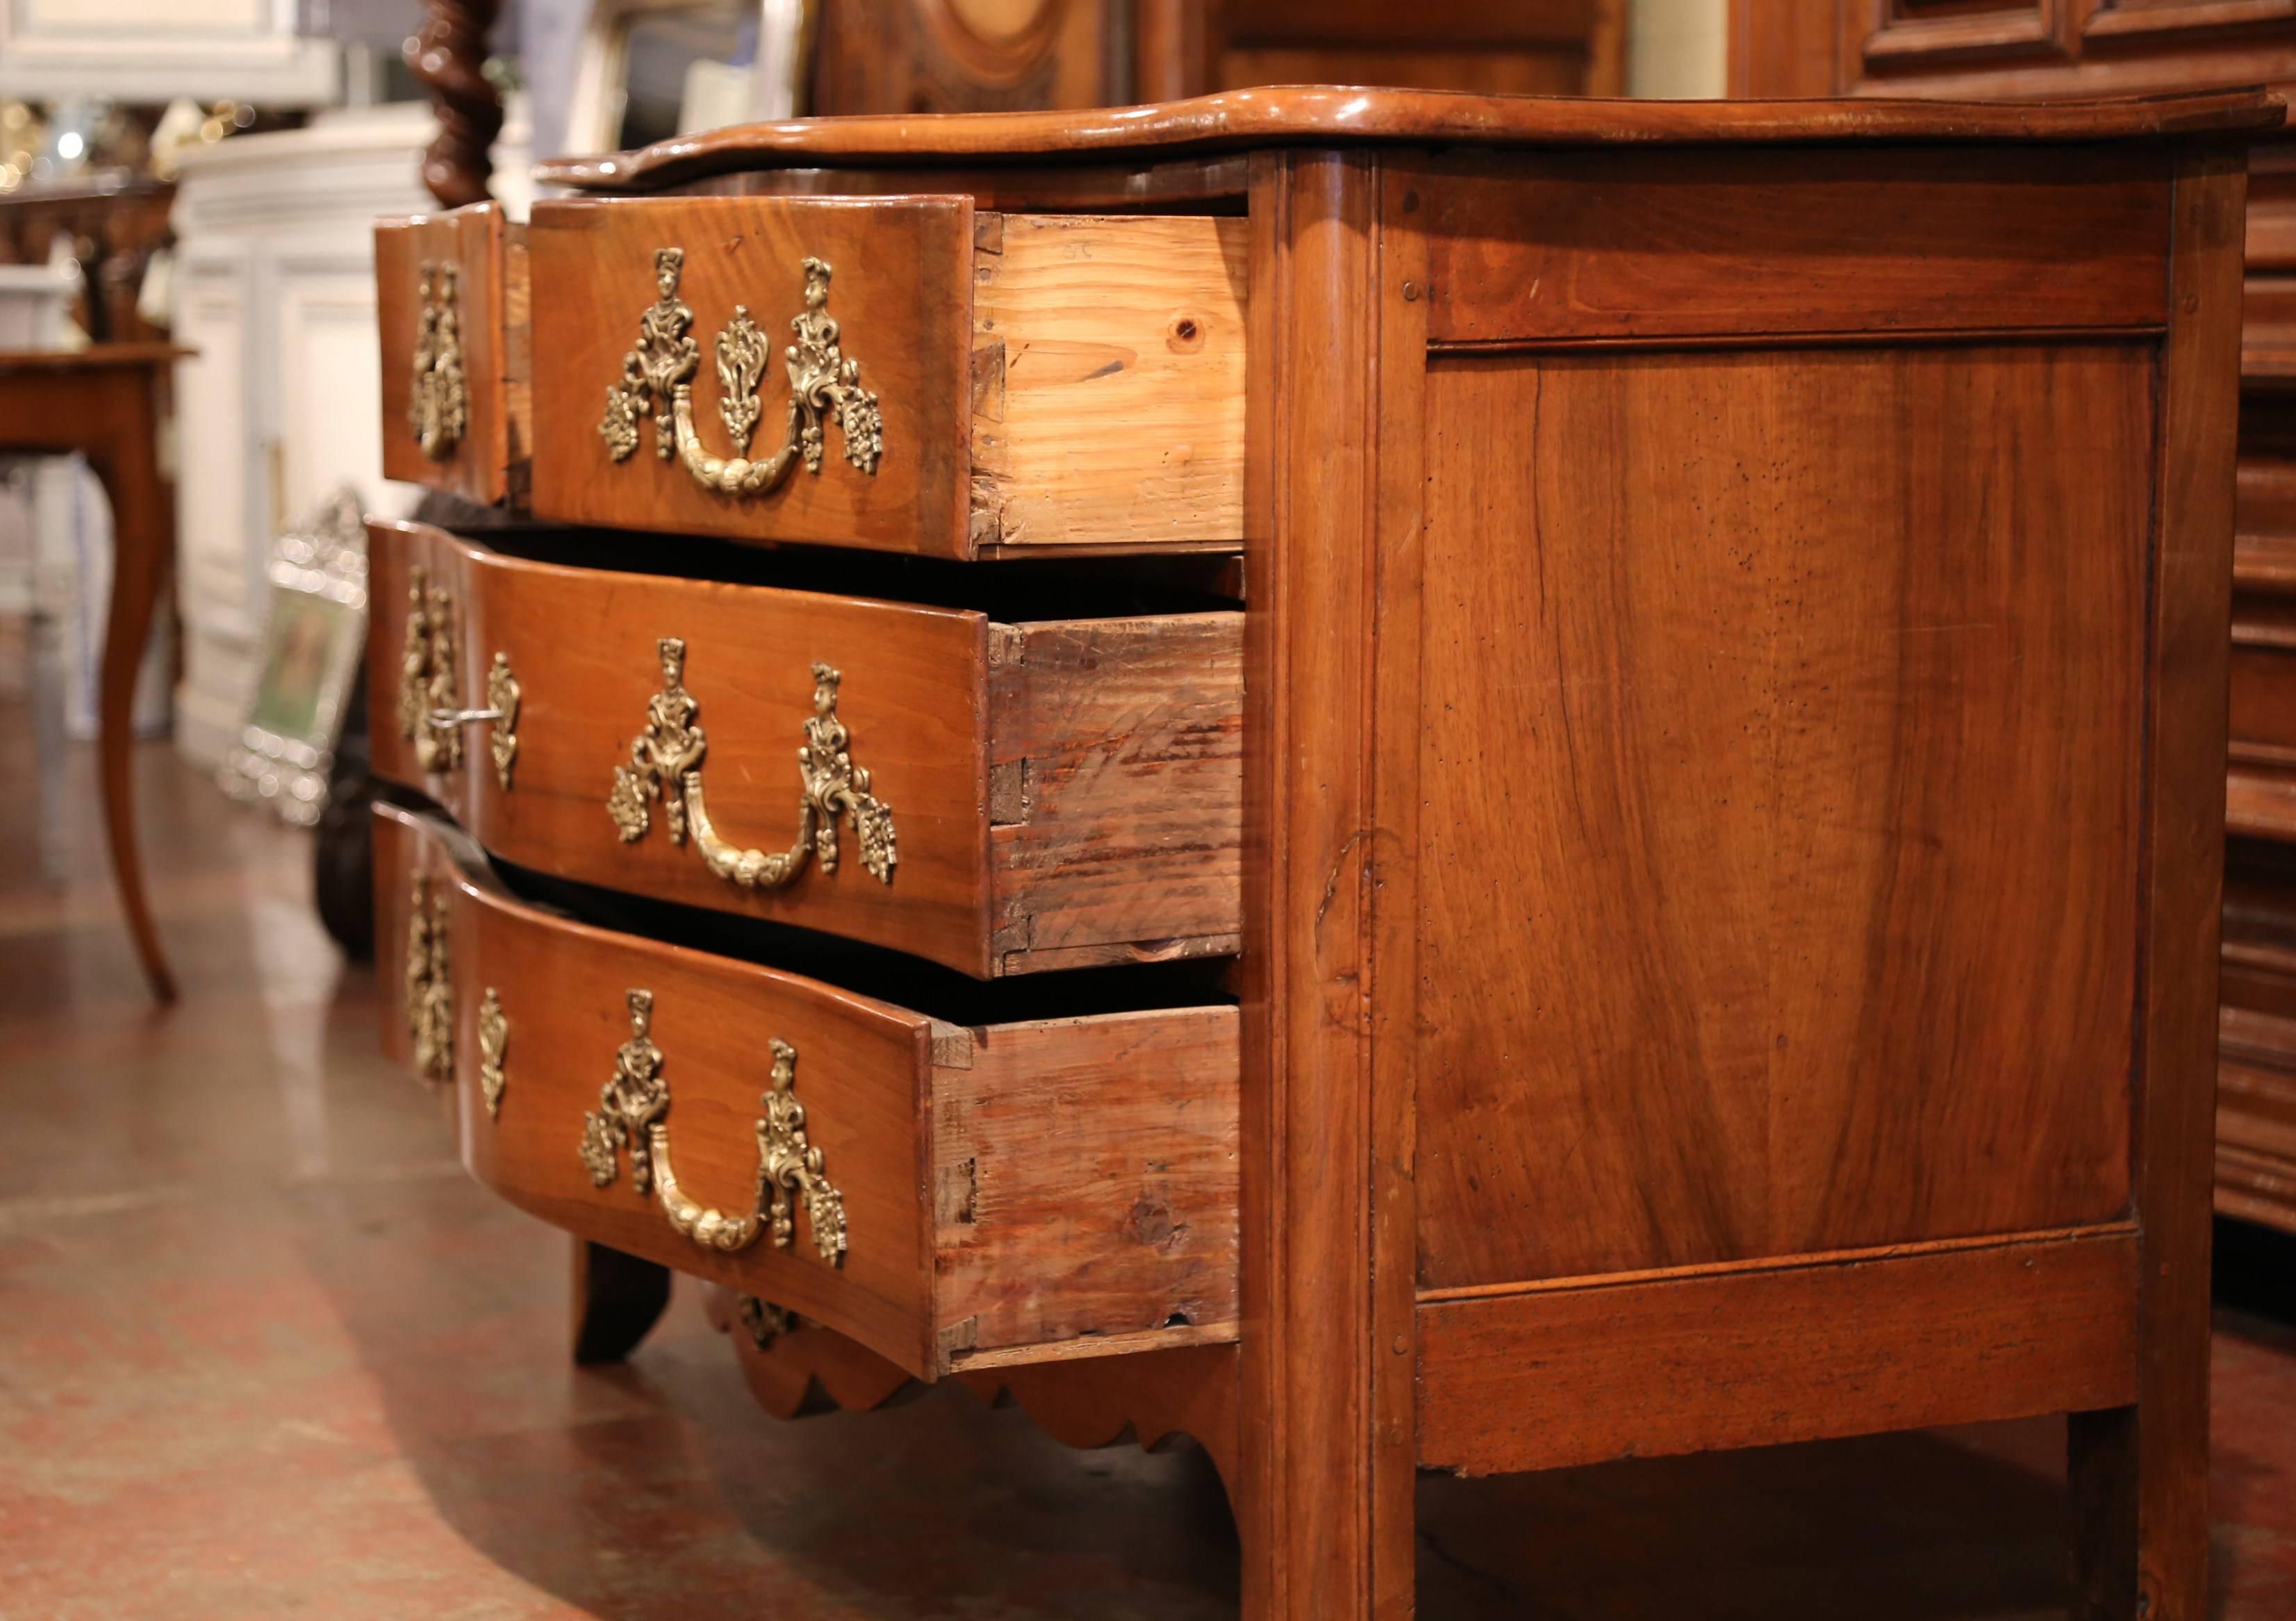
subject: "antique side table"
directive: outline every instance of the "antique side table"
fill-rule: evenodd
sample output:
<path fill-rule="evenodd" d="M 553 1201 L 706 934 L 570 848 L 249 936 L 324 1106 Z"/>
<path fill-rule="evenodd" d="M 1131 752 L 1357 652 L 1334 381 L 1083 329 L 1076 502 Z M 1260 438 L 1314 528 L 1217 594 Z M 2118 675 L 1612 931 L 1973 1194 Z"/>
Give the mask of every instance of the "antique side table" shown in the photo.
<path fill-rule="evenodd" d="M 167 388 L 174 363 L 193 352 L 164 343 L 111 343 L 77 351 L 0 351 L 0 450 L 85 455 L 111 505 L 115 553 L 99 682 L 98 745 L 105 827 L 117 885 L 141 966 L 157 1000 L 172 1002 L 176 991 L 149 909 L 135 835 L 133 792 L 134 695 L 137 673 L 156 610 L 163 598 L 175 561 L 174 500 L 159 454 Z"/>
<path fill-rule="evenodd" d="M 1116 111 L 759 125 L 541 171 L 574 193 L 516 226 L 488 204 L 378 227 L 389 471 L 500 509 L 486 528 L 373 525 L 374 714 L 380 958 L 399 979 L 385 1040 L 449 1098 L 472 1173 L 579 1240 L 582 1349 L 626 1349 L 660 1308 L 662 1266 L 709 1279 L 752 1387 L 776 1411 L 874 1404 L 916 1378 L 1005 1388 L 1074 1441 L 1191 1433 L 1216 1456 L 1241 1516 L 1251 1621 L 1409 1614 L 1415 1471 L 1497 1472 L 2044 1413 L 2070 1413 L 2079 1614 L 2197 1621 L 2204 1615 L 2210 1159 L 2245 143 L 2283 115 L 2257 92 L 2116 103 L 1642 103 L 1291 88 Z"/>

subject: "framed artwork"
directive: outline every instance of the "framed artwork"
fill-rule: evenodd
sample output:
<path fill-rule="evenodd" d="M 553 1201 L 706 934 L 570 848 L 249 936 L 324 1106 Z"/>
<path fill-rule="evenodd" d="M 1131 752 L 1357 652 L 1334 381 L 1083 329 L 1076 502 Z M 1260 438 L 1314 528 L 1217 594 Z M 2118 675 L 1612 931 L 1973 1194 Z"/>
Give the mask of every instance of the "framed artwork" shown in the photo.
<path fill-rule="evenodd" d="M 291 824 L 314 826 L 324 808 L 330 768 L 365 644 L 367 599 L 363 505 L 357 492 L 346 487 L 333 493 L 310 520 L 278 538 L 267 574 L 268 605 L 257 673 L 237 746 L 230 750 L 218 773 L 221 783 L 234 797 L 266 804 Z"/>

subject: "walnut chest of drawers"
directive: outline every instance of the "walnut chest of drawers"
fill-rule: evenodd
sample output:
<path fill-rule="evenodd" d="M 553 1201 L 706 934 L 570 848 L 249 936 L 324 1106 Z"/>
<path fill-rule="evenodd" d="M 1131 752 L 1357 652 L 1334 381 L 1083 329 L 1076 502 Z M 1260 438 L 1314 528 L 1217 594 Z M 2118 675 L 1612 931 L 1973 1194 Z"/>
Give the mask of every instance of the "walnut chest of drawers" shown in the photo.
<path fill-rule="evenodd" d="M 2071 1413 L 2078 1613 L 2198 1620 L 2203 1612 L 2208 1221 L 2244 142 L 2282 115 L 2261 94 L 2017 109 L 1947 103 L 1648 104 L 1292 89 L 1103 113 L 839 120 L 729 130 L 542 171 L 572 193 L 512 223 L 489 205 L 378 227 L 390 470 L 472 503 L 460 523 L 373 525 L 380 955 L 399 989 L 385 1039 L 453 1099 L 464 1164 L 501 1195 L 575 1235 L 583 1353 L 634 1345 L 677 1268 L 705 1278 L 754 1390 L 778 1412 L 950 1377 L 1010 1390 L 1071 1440 L 1191 1434 L 1217 1459 L 1241 1517 L 1252 1621 L 1409 1614 L 1416 1469 L 1484 1473 L 2051 1412 Z"/>

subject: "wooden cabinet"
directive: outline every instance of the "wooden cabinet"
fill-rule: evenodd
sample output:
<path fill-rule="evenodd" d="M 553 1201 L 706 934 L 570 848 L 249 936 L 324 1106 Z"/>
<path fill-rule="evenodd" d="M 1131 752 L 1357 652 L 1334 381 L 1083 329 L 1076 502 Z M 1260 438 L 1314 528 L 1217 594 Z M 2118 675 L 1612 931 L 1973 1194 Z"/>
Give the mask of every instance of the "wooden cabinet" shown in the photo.
<path fill-rule="evenodd" d="M 1241 1514 L 1249 1621 L 1408 1615 L 1416 1470 L 1501 1471 L 2055 1412 L 2071 1414 L 2075 1582 L 2086 1617 L 2204 1617 L 2207 1284 L 2246 144 L 2283 113 L 2260 93 L 2032 108 L 1896 101 L 1729 107 L 1297 89 L 1128 111 L 765 125 L 542 171 L 577 195 L 537 212 L 529 243 L 535 514 L 472 539 L 377 525 L 376 760 L 412 804 L 386 812 L 379 957 L 404 976 L 386 1040 L 453 1094 L 467 1165 L 579 1239 L 709 1278 L 751 1386 L 774 1411 L 882 1403 L 910 1378 L 995 1378 L 1080 1441 L 1190 1431 L 1215 1455 Z M 582 1343 L 629 1344 L 663 1291 L 597 1287 Z"/>
<path fill-rule="evenodd" d="M 2296 846 L 2296 147 L 2281 136 L 2254 148 L 2245 229 L 2246 290 L 2243 341 L 2227 802 L 2232 889 L 2246 899 L 2227 918 L 2217 1203 L 2224 1212 L 2296 1231 L 2296 1150 L 2285 1135 L 2287 1098 L 2296 1096 L 2296 1034 L 2252 994 L 2259 983 L 2240 942 L 2296 933 L 2296 885 L 2275 848 Z M 2036 97 L 2174 91 L 2296 80 L 2296 11 L 2274 0 L 2004 0 L 1978 5 L 1900 0 L 1733 0 L 1732 93 L 1749 97 L 1832 95 Z"/>

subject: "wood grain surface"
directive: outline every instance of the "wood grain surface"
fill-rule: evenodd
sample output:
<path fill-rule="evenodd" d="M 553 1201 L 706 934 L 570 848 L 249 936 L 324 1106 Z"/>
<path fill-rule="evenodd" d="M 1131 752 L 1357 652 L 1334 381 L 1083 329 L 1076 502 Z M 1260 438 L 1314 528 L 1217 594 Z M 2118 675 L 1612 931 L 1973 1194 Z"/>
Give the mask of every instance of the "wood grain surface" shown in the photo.
<path fill-rule="evenodd" d="M 2128 1210 L 2149 481 L 2152 355 L 2140 344 L 1446 360 L 1430 372 L 1418 1132 L 1421 1280 L 1434 1288 L 2106 1222 Z M 1511 918 L 1510 950 L 1493 949 L 1491 918 Z"/>
<path fill-rule="evenodd" d="M 1038 621 L 991 628 L 989 684 L 993 950 L 1004 972 L 1232 952 L 1240 943 L 1242 615 L 1227 612 L 1127 619 Z"/>
<path fill-rule="evenodd" d="M 489 851 L 521 865 L 587 884 L 812 928 L 907 951 L 980 976 L 1234 951 L 1238 926 L 1242 616 L 1220 612 L 1000 625 L 981 613 L 835 595 L 568 567 L 511 557 L 424 525 L 372 524 L 370 687 L 375 771 L 436 798 Z M 894 813 L 899 859 L 889 885 L 863 868 L 850 823 L 840 824 L 838 870 L 810 865 L 783 888 L 743 888 L 710 872 L 692 846 L 670 843 L 659 806 L 644 835 L 625 843 L 604 809 L 606 795 L 662 679 L 656 643 L 667 635 L 687 642 L 685 683 L 709 744 L 701 770 L 709 813 L 721 835 L 745 847 L 784 851 L 796 835 L 801 791 L 797 755 L 814 703 L 813 662 L 836 667 L 852 758 Z M 420 566 L 454 598 L 463 702 L 480 708 L 493 655 L 504 653 L 522 688 L 517 753 L 508 789 L 493 772 L 485 723 L 466 728 L 461 769 L 425 777 L 396 713 L 409 568 Z"/>
<path fill-rule="evenodd" d="M 2076 1520 L 2076 1613 L 2109 1621 L 2199 1621 L 2208 1613 L 2208 1396 L 2213 1140 L 2225 811 L 2215 778 L 2226 755 L 2227 626 L 2230 615 L 2245 160 L 2239 152 L 2181 153 L 2176 176 L 2169 282 L 2173 323 L 2160 361 L 2158 423 L 2146 461 L 2155 502 L 2140 819 L 2144 882 L 2138 917 L 2141 958 L 2134 1086 L 2134 1199 L 2140 1227 L 2138 1380 L 2132 1404 L 2076 1416 L 2068 1434 Z"/>
<path fill-rule="evenodd" d="M 2045 143 L 2155 139 L 2169 134 L 2237 133 L 2277 128 L 2284 113 L 2276 98 L 2256 89 L 2143 100 L 2013 106 L 1981 102 L 1862 100 L 1706 103 L 1516 96 L 1360 87 L 1289 86 L 1236 91 L 1153 106 L 931 119 L 892 116 L 750 124 L 662 142 L 636 152 L 537 164 L 537 180 L 591 190 L 653 189 L 737 169 L 955 158 L 1030 158 L 1271 148 L 1305 142 L 1333 148 L 1361 144 L 1444 145 L 1761 144 L 1849 142 Z"/>
<path fill-rule="evenodd" d="M 915 1377 L 931 1379 L 969 1354 L 1010 1362 L 1214 1341 L 1234 1336 L 1235 1011 L 1216 1007 L 967 1030 L 793 974 L 583 925 L 513 899 L 491 876 L 477 846 L 440 819 L 384 804 L 376 807 L 379 920 L 378 960 L 394 975 L 404 963 L 405 894 L 419 870 L 447 898 L 461 1154 L 467 1170 L 513 1204 L 584 1238 L 778 1302 L 852 1337 Z M 757 1207 L 759 1098 L 770 1084 L 769 1039 L 796 1047 L 794 1095 L 806 1109 L 808 1137 L 844 1198 L 850 1247 L 840 1266 L 818 1255 L 801 1208 L 792 1247 L 708 1251 L 676 1232 L 622 1163 L 613 1181 L 598 1188 L 579 1156 L 584 1122 L 629 1033 L 628 991 L 653 992 L 651 1038 L 663 1056 L 673 1164 L 691 1197 L 737 1216 Z M 508 1022 L 500 1111 L 491 1117 L 479 1092 L 478 1010 L 492 989 Z"/>
<path fill-rule="evenodd" d="M 2114 1404 L 2134 1393 L 2137 1352 L 2136 1237 L 2125 1228 L 1974 1247 L 1875 1253 L 1798 1265 L 1628 1280 L 1447 1302 L 1421 1308 L 1421 1461 L 1474 1475 L 1999 1419 Z"/>
<path fill-rule="evenodd" d="M 874 200 L 701 198 L 637 202 L 540 202 L 533 211 L 529 242 L 536 323 L 534 508 L 539 517 L 613 527 L 768 540 L 821 540 L 944 555 L 963 555 L 966 538 L 972 204 L 962 195 Z M 740 498 L 701 488 L 679 462 L 656 457 L 653 423 L 642 424 L 639 448 L 622 463 L 611 462 L 598 429 L 607 395 L 656 295 L 655 253 L 676 246 L 685 252 L 678 298 L 693 311 L 691 333 L 701 354 L 693 385 L 694 425 L 713 456 L 742 455 L 719 418 L 715 341 L 739 306 L 748 309 L 772 355 L 758 389 L 763 409 L 749 454 L 764 460 L 783 442 L 787 381 L 780 358 L 793 318 L 803 311 L 808 256 L 832 266 L 826 313 L 840 324 L 841 353 L 882 408 L 883 455 L 873 474 L 848 463 L 834 427 L 817 474 L 799 465 L 775 490 Z"/>
<path fill-rule="evenodd" d="M 381 353 L 382 471 L 386 478 L 425 484 L 483 506 L 523 504 L 529 478 L 531 428 L 531 361 L 525 225 L 509 220 L 499 202 L 482 202 L 443 213 L 380 220 L 374 229 L 377 312 Z M 420 267 L 425 261 L 455 267 L 458 321 L 468 408 L 468 428 L 446 458 L 434 461 L 425 454 L 408 424 L 412 357 L 420 309 Z"/>
<path fill-rule="evenodd" d="M 1042 1363 L 954 1375 L 986 1403 L 1019 1406 L 1037 1427 L 1068 1446 L 1091 1450 L 1128 1443 L 1156 1452 L 1184 1435 L 1204 1447 L 1225 1478 L 1232 1479 L 1237 1436 L 1236 1352 L 1233 1345 L 1202 1345 L 1145 1352 L 1119 1359 L 1099 1358 Z M 833 1411 L 865 1411 L 898 1404 L 919 1387 L 903 1370 L 845 1336 L 800 1318 L 760 1341 L 742 1321 L 739 1296 L 713 1285 L 707 1305 L 711 1321 L 732 1340 L 745 1382 L 763 1409 L 781 1419 L 799 1419 Z"/>
<path fill-rule="evenodd" d="M 1508 160 L 1482 156 L 1444 163 L 1429 178 L 1431 240 L 1430 337 L 1438 343 L 1570 341 L 1661 336 L 2157 325 L 2166 318 L 2161 261 L 2168 235 L 2165 153 L 2101 147 L 2078 152 L 2000 151 L 1973 179 L 1964 157 L 1949 152 L 1841 150 L 1800 156 L 1789 169 L 1751 170 L 1739 152 L 1614 152 Z"/>
<path fill-rule="evenodd" d="M 974 272 L 972 537 L 979 546 L 1154 546 L 1174 542 L 1239 544 L 1243 531 L 1245 222 L 1201 217 L 1118 218 L 1066 215 L 979 216 Z"/>
<path fill-rule="evenodd" d="M 1171 1337 L 1233 1338 L 1237 1320 L 1237 1013 L 1230 1007 L 1030 1022 L 942 1033 L 934 1044 L 934 1185 L 938 1306 L 946 1363 L 959 1370 L 993 1353 L 1097 1337 L 1176 1331 Z M 1111 1096 L 1112 1076 L 1132 1077 L 1148 1096 Z"/>

